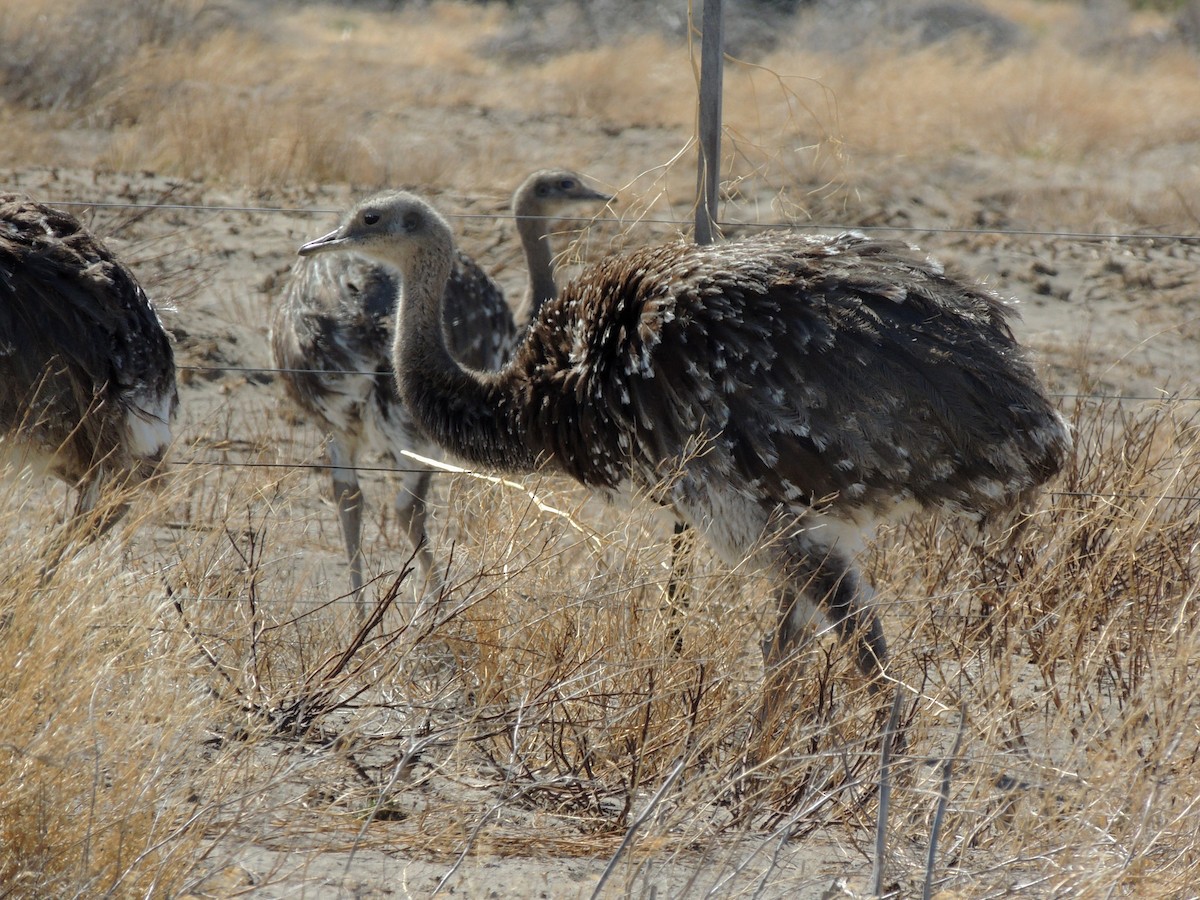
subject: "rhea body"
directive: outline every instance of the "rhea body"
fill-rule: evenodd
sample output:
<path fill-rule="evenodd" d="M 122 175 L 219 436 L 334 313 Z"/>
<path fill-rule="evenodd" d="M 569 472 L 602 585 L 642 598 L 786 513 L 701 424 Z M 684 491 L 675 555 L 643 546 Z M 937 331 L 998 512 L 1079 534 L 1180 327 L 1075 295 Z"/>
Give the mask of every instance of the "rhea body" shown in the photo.
<path fill-rule="evenodd" d="M 333 488 L 350 569 L 351 590 L 360 597 L 364 580 L 361 547 L 362 494 L 356 468 L 363 455 L 375 454 L 391 460 L 403 472 L 394 505 L 423 575 L 428 576 L 434 559 L 426 538 L 426 502 L 431 472 L 399 453 L 402 449 L 428 456 L 437 455 L 436 445 L 430 442 L 397 392 L 393 373 L 392 350 L 399 273 L 390 266 L 357 254 L 340 254 L 299 260 L 291 272 L 271 329 L 272 352 L 290 398 L 327 432 Z M 591 188 L 580 175 L 562 168 L 535 171 L 517 189 L 511 199 L 528 271 L 528 287 L 519 304 L 516 321 L 500 287 L 471 259 L 455 249 L 442 295 L 441 321 L 448 350 L 461 363 L 477 370 L 498 370 L 517 345 L 519 332 L 556 291 L 549 234 L 552 221 L 574 205 L 607 201 L 610 197 Z"/>
<path fill-rule="evenodd" d="M 79 489 L 76 520 L 93 511 L 107 486 L 134 485 L 152 476 L 159 468 L 171 440 L 171 424 L 178 406 L 175 365 L 170 341 L 155 310 L 131 271 L 71 214 L 17 195 L 0 194 L 0 462 L 56 477 Z M 95 526 L 101 531 L 112 524 L 126 508 L 118 501 Z"/>
<path fill-rule="evenodd" d="M 993 295 L 956 280 L 903 244 L 850 233 L 825 237 L 773 232 L 714 246 L 672 243 L 611 257 L 586 269 L 541 310 L 511 361 L 498 373 L 465 369 L 449 351 L 441 324 L 442 291 L 454 261 L 452 231 L 430 205 L 410 194 L 390 193 L 363 200 L 338 230 L 299 249 L 302 255 L 349 249 L 394 265 L 402 272 L 393 357 L 400 392 L 417 422 L 446 452 L 502 472 L 556 469 L 599 491 L 649 490 L 733 564 L 753 560 L 779 584 L 779 621 L 763 647 L 769 671 L 776 670 L 818 609 L 853 648 L 858 666 L 876 683 L 886 659 L 886 643 L 853 559 L 879 522 L 916 509 L 948 509 L 983 521 L 1017 509 L 1063 466 L 1071 444 L 1068 431 L 1007 324 L 1007 308 Z"/>

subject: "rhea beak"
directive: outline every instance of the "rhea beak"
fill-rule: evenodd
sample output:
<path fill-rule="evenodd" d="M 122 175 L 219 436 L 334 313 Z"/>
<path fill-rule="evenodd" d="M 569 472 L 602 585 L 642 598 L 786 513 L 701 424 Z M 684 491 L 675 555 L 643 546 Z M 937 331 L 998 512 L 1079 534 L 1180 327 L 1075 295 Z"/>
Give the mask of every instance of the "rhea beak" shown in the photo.
<path fill-rule="evenodd" d="M 338 229 L 304 244 L 297 251 L 299 256 L 308 256 L 327 251 L 338 249 L 346 240 Z"/>

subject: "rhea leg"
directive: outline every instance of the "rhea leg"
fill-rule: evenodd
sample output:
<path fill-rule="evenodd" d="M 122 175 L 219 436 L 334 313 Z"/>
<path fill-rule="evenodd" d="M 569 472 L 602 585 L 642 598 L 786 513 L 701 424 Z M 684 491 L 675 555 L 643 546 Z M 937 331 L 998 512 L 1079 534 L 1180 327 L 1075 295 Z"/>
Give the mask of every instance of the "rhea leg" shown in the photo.
<path fill-rule="evenodd" d="M 780 596 L 780 618 L 774 633 L 765 640 L 763 646 L 766 674 L 762 718 L 764 726 L 775 713 L 792 680 L 789 676 L 801 638 L 821 616 L 832 624 L 842 644 L 852 646 L 858 668 L 869 679 L 868 689 L 878 691 L 887 657 L 886 643 L 879 620 L 867 604 L 871 593 L 847 558 L 839 550 L 797 537 L 780 550 L 786 581 Z"/>
<path fill-rule="evenodd" d="M 354 456 L 350 449 L 339 440 L 330 440 L 327 450 L 331 465 L 333 493 L 336 501 L 343 538 L 350 569 L 351 589 L 354 595 L 359 618 L 365 618 L 365 601 L 362 590 L 364 582 L 363 570 L 364 564 L 361 548 L 361 537 L 363 497 L 354 465 Z"/>
<path fill-rule="evenodd" d="M 124 494 L 126 487 L 118 478 L 110 477 L 101 470 L 92 470 L 79 487 L 79 494 L 71 525 L 72 530 L 93 540 L 105 535 L 129 511 L 129 503 Z"/>
<path fill-rule="evenodd" d="M 426 469 L 417 469 L 404 473 L 402 486 L 397 494 L 395 504 L 400 526 L 405 530 L 414 552 L 414 556 L 422 579 L 427 581 L 433 571 L 433 558 L 426 532 L 427 514 L 426 500 L 432 473 Z"/>
<path fill-rule="evenodd" d="M 674 624 L 671 629 L 672 646 L 676 654 L 682 653 L 682 624 L 677 618 L 685 614 L 689 605 L 689 598 L 685 583 L 690 570 L 691 555 L 694 542 L 694 534 L 690 526 L 681 520 L 676 520 L 671 540 L 671 550 L 670 573 L 667 588 L 667 598 Z"/>
<path fill-rule="evenodd" d="M 130 507 L 118 483 L 99 469 L 93 469 L 77 484 L 78 496 L 73 513 L 61 525 L 57 526 L 46 547 L 41 574 L 44 580 L 50 578 L 57 570 L 68 550 L 101 539 L 126 513 Z"/>

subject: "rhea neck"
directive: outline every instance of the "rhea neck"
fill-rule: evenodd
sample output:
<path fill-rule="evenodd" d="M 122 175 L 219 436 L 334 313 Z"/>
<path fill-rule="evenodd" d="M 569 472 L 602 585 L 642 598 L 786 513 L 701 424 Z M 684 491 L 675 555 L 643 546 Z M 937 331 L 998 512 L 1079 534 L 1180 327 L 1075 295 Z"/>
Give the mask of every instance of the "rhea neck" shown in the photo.
<path fill-rule="evenodd" d="M 399 270 L 401 277 L 399 281 L 393 342 L 393 363 L 399 380 L 407 363 L 418 361 L 435 363 L 439 369 L 459 367 L 448 351 L 441 312 L 442 298 L 452 270 L 453 251 L 452 240 L 435 232 L 418 244 L 408 247 L 405 254 L 384 260 Z"/>
<path fill-rule="evenodd" d="M 525 327 L 537 316 L 543 304 L 557 296 L 557 287 L 555 282 L 552 255 L 549 239 L 550 221 L 540 203 L 533 196 L 520 196 L 514 206 L 517 230 L 526 260 L 529 280 L 528 288 L 514 316 L 519 327 Z"/>
<path fill-rule="evenodd" d="M 509 416 L 510 407 L 499 400 L 506 392 L 499 375 L 465 369 L 449 351 L 444 330 L 443 297 L 452 268 L 453 244 L 450 236 L 435 232 L 411 247 L 402 258 L 386 260 L 399 268 L 401 276 L 397 299 L 393 346 L 393 364 L 399 392 L 419 425 L 436 443 L 457 457 L 488 468 L 511 471 L 526 471 L 533 467 L 537 454 L 523 442 L 514 443 L 516 426 Z"/>

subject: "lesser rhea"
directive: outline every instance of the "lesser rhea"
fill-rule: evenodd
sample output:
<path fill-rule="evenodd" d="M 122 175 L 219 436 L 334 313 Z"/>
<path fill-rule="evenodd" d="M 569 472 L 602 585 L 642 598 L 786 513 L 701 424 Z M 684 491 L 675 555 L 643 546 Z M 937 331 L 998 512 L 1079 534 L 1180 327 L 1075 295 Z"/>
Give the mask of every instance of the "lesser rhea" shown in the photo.
<path fill-rule="evenodd" d="M 751 558 L 779 584 L 779 621 L 764 647 L 769 673 L 775 673 L 813 612 L 820 609 L 852 649 L 859 667 L 875 684 L 887 659 L 884 635 L 853 561 L 861 543 L 879 522 L 913 509 L 945 509 L 984 521 L 1019 508 L 1063 466 L 1070 449 L 1069 432 L 1007 324 L 1008 310 L 994 295 L 952 278 L 901 243 L 849 233 L 825 237 L 775 231 L 711 247 L 675 242 L 616 255 L 588 268 L 543 307 L 512 360 L 498 373 L 464 368 L 447 346 L 442 324 L 444 288 L 455 262 L 451 229 L 431 205 L 408 193 L 383 193 L 360 202 L 337 230 L 300 248 L 301 255 L 353 250 L 395 266 L 401 273 L 393 359 L 401 396 L 417 423 L 445 450 L 479 466 L 513 473 L 548 467 L 604 492 L 632 486 L 650 491 L 734 564 Z"/>
<path fill-rule="evenodd" d="M 70 213 L 12 194 L 0 195 L 0 460 L 56 476 L 79 490 L 75 519 L 82 520 L 97 504 L 105 487 L 142 482 L 159 469 L 172 436 L 170 427 L 179 403 L 172 346 L 153 306 L 129 269 Z M 95 526 L 99 532 L 112 525 L 126 507 L 119 500 Z"/>
<path fill-rule="evenodd" d="M 274 360 L 290 398 L 328 434 L 327 450 L 332 470 L 332 480 L 350 571 L 350 582 L 362 612 L 363 560 L 361 550 L 362 493 L 355 467 L 364 456 L 379 455 L 403 471 L 395 503 L 399 521 L 412 545 L 423 576 L 430 574 L 433 558 L 426 537 L 426 500 L 431 472 L 399 454 L 402 449 L 428 456 L 437 454 L 395 389 L 391 358 L 398 279 L 392 267 L 358 255 L 346 254 L 297 261 L 291 272 L 273 322 L 271 341 Z M 607 201 L 612 198 L 590 187 L 581 175 L 561 168 L 535 171 L 516 190 L 511 201 L 527 264 L 529 283 L 516 322 L 500 288 L 471 258 L 455 250 L 443 292 L 442 316 L 449 349 L 456 359 L 474 369 L 498 369 L 514 351 L 519 330 L 556 291 L 549 235 L 551 223 L 574 205 Z"/>

